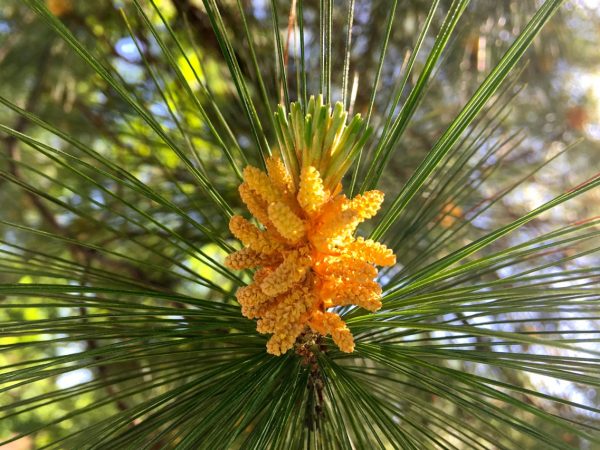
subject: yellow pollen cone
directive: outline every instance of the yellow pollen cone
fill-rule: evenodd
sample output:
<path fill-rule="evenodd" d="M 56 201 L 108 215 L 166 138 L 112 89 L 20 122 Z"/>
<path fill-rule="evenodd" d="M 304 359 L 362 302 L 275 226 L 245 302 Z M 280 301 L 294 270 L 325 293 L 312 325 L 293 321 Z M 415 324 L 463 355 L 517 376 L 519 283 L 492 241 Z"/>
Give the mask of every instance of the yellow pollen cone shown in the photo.
<path fill-rule="evenodd" d="M 226 265 L 235 270 L 258 268 L 251 284 L 238 289 L 236 295 L 244 316 L 257 321 L 257 332 L 271 335 L 267 343 L 267 353 L 282 355 L 293 347 L 299 335 L 308 330 L 330 336 L 341 351 L 352 352 L 355 346 L 352 334 L 344 321 L 331 307 L 354 305 L 374 312 L 381 307 L 381 288 L 375 280 L 377 276 L 376 265 L 387 266 L 395 264 L 395 256 L 391 250 L 375 241 L 354 237 L 356 226 L 377 214 L 385 195 L 375 189 L 348 199 L 342 192 L 343 169 L 350 166 L 351 151 L 364 143 L 366 137 L 363 121 L 357 116 L 352 119 L 352 139 L 346 141 L 340 138 L 348 126 L 343 108 L 338 104 L 333 111 L 319 99 L 310 103 L 308 116 L 296 103 L 292 104 L 293 116 L 280 107 L 277 114 L 286 116 L 275 123 L 303 127 L 317 117 L 326 117 L 317 124 L 324 129 L 309 128 L 316 135 L 303 138 L 291 128 L 284 132 L 295 139 L 279 144 L 283 155 L 266 159 L 267 173 L 249 165 L 243 172 L 244 180 L 239 189 L 241 198 L 251 214 L 265 227 L 263 231 L 241 216 L 232 216 L 230 230 L 246 247 L 227 256 Z"/>

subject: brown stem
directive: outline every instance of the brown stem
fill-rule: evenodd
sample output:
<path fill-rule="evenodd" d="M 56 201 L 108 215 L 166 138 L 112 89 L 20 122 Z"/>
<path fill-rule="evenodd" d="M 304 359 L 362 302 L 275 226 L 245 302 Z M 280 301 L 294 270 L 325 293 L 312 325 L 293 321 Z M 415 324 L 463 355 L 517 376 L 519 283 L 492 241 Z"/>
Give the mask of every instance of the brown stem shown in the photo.
<path fill-rule="evenodd" d="M 305 415 L 305 425 L 309 430 L 313 431 L 319 428 L 321 422 L 324 418 L 324 386 L 325 380 L 318 361 L 318 354 L 326 351 L 320 334 L 312 332 L 308 327 L 298 338 L 295 345 L 295 353 L 302 358 L 301 364 L 309 369 L 309 374 L 307 384 L 307 388 L 309 392 Z"/>

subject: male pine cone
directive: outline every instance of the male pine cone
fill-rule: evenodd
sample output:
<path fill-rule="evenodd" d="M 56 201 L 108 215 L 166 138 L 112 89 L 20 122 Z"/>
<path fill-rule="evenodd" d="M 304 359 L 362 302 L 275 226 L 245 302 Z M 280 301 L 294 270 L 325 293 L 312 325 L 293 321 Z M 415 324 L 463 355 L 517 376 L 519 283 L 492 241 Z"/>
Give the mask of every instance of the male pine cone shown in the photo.
<path fill-rule="evenodd" d="M 330 334 L 340 350 L 351 353 L 354 349 L 353 337 L 343 320 L 335 313 L 326 310 L 335 306 L 356 305 L 374 312 L 381 307 L 381 288 L 373 279 L 378 275 L 374 265 L 393 265 L 396 257 L 384 246 L 373 241 L 353 237 L 356 227 L 377 212 L 383 200 L 383 192 L 371 191 L 350 200 L 343 194 L 333 195 L 327 191 L 317 170 L 311 166 L 302 169 L 298 188 L 294 184 L 280 158 L 272 157 L 267 161 L 268 175 L 251 165 L 244 170 L 244 181 L 239 189 L 242 198 L 252 215 L 264 226 L 264 231 L 237 214 L 230 221 L 230 230 L 246 247 L 231 254 L 226 258 L 226 265 L 237 270 L 258 268 L 251 284 L 238 290 L 236 295 L 245 317 L 258 319 L 257 330 L 261 333 L 273 333 L 267 344 L 267 352 L 280 356 L 292 347 L 296 339 L 307 326 L 315 332 L 325 335 Z"/>

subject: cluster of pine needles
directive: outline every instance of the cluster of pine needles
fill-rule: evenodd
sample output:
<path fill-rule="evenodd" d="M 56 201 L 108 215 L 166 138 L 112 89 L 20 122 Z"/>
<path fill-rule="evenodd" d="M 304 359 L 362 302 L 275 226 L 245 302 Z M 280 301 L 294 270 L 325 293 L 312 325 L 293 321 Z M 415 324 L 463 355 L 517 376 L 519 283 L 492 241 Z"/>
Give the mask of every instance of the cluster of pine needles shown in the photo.
<path fill-rule="evenodd" d="M 60 53 L 92 75 L 94 111 L 111 121 L 92 120 L 89 134 L 66 130 L 64 122 L 36 111 L 40 91 L 33 89 L 27 105 L 3 91 L 0 106 L 8 119 L 0 127 L 9 151 L 0 161 L 0 177 L 11 200 L 2 204 L 0 247 L 0 446 L 31 437 L 36 448 L 187 449 L 424 449 L 592 448 L 600 444 L 600 410 L 580 393 L 598 392 L 600 368 L 596 322 L 599 309 L 599 218 L 586 218 L 551 229 L 529 227 L 547 212 L 599 187 L 600 177 L 585 180 L 526 213 L 490 223 L 488 214 L 524 182 L 573 149 L 570 145 L 503 184 L 494 182 L 494 195 L 480 195 L 510 155 L 519 152 L 523 134 L 502 132 L 525 51 L 560 7 L 561 0 L 544 0 L 455 116 L 443 127 L 406 180 L 397 181 L 393 169 L 403 162 L 402 144 L 469 9 L 469 0 L 431 1 L 403 62 L 385 60 L 392 31 L 403 23 L 402 2 L 390 0 L 371 85 L 359 84 L 368 97 L 361 116 L 348 112 L 355 108 L 357 79 L 351 77 L 355 0 L 345 2 L 342 15 L 332 0 L 277 2 L 265 4 L 272 28 L 259 28 L 242 1 L 204 0 L 198 13 L 211 29 L 218 55 L 205 51 L 188 20 L 175 25 L 164 0 L 123 1 L 119 25 L 134 47 L 144 83 L 135 84 L 123 76 L 113 57 L 114 42 L 90 41 L 73 31 L 79 2 L 24 0 L 21 5 L 48 34 L 48 64 Z M 550 379 L 569 387 L 559 394 L 542 390 L 533 380 Z M 258 51 L 265 38 L 275 53 L 267 71 Z M 385 64 L 399 66 L 393 83 L 382 83 Z M 343 42 L 344 54 L 334 54 L 332 40 Z M 75 384 L 60 384 L 75 374 L 86 375 Z M 232 30 L 230 18 L 238 16 L 240 27 Z M 47 67 L 41 66 L 38 81 L 43 82 Z"/>

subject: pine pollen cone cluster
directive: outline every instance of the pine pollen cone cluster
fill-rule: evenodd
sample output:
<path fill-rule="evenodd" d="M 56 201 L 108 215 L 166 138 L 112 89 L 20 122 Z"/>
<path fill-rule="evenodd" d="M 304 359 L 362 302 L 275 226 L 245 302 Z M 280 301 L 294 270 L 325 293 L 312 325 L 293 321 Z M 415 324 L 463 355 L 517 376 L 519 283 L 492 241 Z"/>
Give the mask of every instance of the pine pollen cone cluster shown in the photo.
<path fill-rule="evenodd" d="M 387 266 L 395 264 L 395 256 L 391 250 L 372 240 L 354 237 L 355 228 L 362 222 L 374 216 L 383 202 L 383 193 L 374 189 L 349 199 L 342 193 L 340 184 L 331 192 L 325 187 L 319 171 L 312 165 L 303 166 L 296 183 L 279 157 L 271 157 L 266 161 L 267 173 L 248 165 L 244 171 L 244 181 L 239 188 L 240 196 L 250 212 L 264 228 L 260 228 L 241 216 L 232 216 L 229 229 L 246 247 L 227 256 L 226 265 L 235 270 L 256 269 L 252 284 L 238 289 L 236 296 L 242 308 L 242 314 L 249 319 L 258 319 L 257 332 L 272 334 L 267 344 L 267 352 L 278 356 L 292 348 L 298 336 L 307 328 L 322 335 L 330 335 L 341 351 L 350 353 L 355 349 L 353 336 L 341 317 L 328 309 L 338 306 L 355 305 L 374 312 L 381 307 L 381 286 L 375 281 L 377 270 L 374 265 Z"/>

